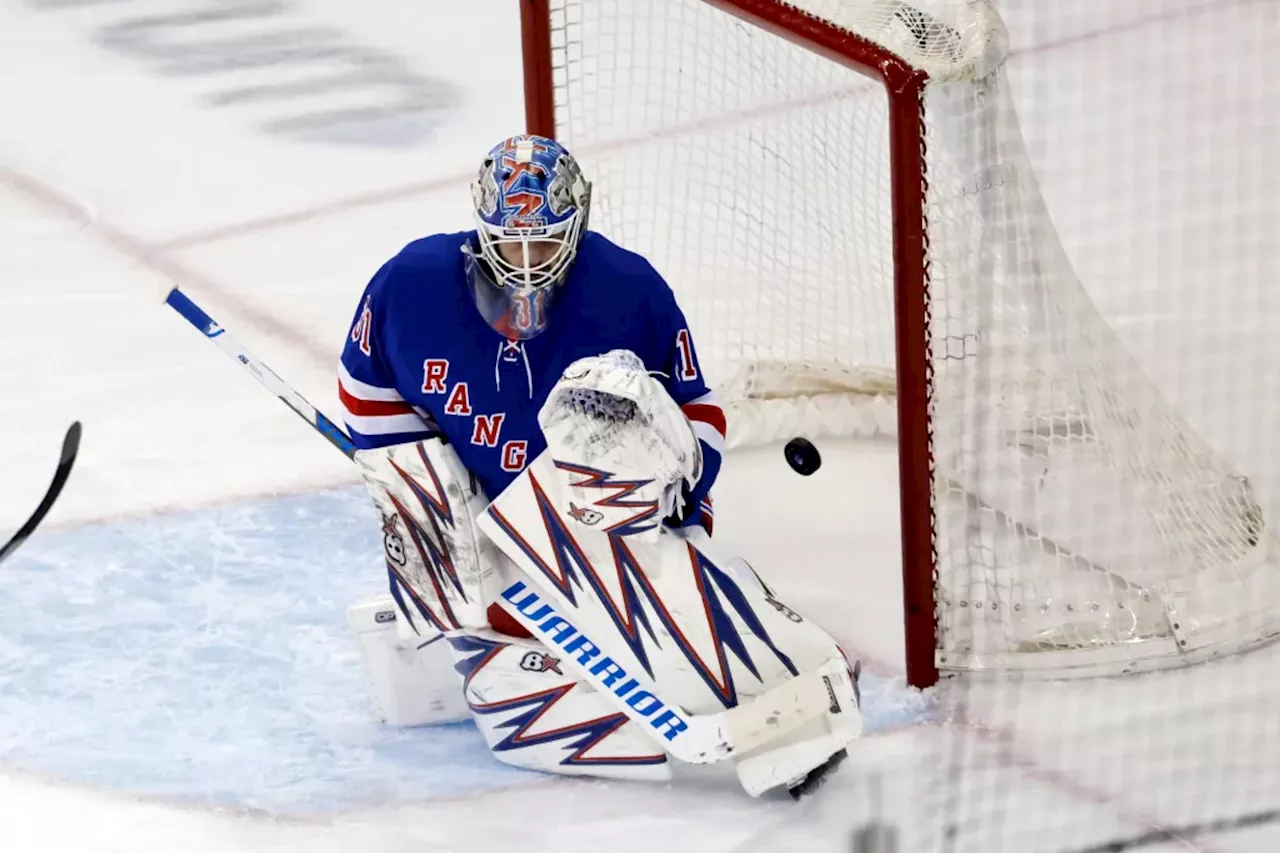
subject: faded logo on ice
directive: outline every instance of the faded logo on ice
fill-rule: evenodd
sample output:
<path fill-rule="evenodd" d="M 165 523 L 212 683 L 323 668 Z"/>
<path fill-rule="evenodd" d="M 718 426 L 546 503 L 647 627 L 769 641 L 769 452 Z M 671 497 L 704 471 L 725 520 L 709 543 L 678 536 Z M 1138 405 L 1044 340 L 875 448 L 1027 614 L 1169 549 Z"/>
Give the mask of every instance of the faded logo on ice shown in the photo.
<path fill-rule="evenodd" d="M 192 92 L 206 106 L 251 115 L 260 131 L 301 141 L 396 147 L 416 145 L 430 138 L 443 113 L 460 105 L 461 95 L 449 82 L 418 73 L 407 59 L 381 47 L 355 41 L 347 32 L 327 26 L 307 25 L 298 9 L 280 0 L 165 0 L 160 11 L 151 3 L 116 0 L 108 8 L 114 18 L 96 28 L 96 41 L 107 49 L 132 58 L 163 77 L 190 79 Z M 31 0 L 31 5 L 52 10 L 104 7 L 103 0 Z"/>

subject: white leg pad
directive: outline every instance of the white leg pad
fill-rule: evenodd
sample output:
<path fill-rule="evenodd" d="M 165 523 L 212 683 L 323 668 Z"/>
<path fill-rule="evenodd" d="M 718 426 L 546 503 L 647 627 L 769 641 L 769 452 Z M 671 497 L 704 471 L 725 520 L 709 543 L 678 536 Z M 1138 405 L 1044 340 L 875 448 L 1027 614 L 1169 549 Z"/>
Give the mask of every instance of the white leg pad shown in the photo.
<path fill-rule="evenodd" d="M 510 583 L 499 595 L 499 604 L 559 656 L 565 666 L 609 700 L 672 756 L 694 764 L 745 758 L 741 782 L 753 793 L 786 784 L 823 764 L 861 732 L 861 719 L 848 666 L 832 637 L 775 598 L 745 562 L 729 558 L 697 527 L 676 533 L 661 529 L 655 539 L 630 535 L 653 518 L 653 504 L 632 499 L 632 482 L 584 465 L 556 460 L 544 451 L 481 515 L 476 523 L 516 564 Z"/>
<path fill-rule="evenodd" d="M 642 727 L 619 711 L 610 700 L 577 678 L 560 657 L 536 640 L 516 639 L 490 631 L 451 634 L 448 639 L 458 669 L 465 673 L 464 691 L 474 719 L 496 759 L 514 766 L 557 774 L 646 781 L 664 781 L 672 778 L 667 756 Z"/>
<path fill-rule="evenodd" d="M 860 710 L 855 701 L 849 702 L 850 696 L 837 704 L 833 694 L 833 706 L 840 709 L 812 720 L 777 739 L 739 756 L 736 763 L 736 771 L 743 788 L 753 797 L 780 786 L 790 786 L 818 767 L 862 734 L 863 722 Z"/>
<path fill-rule="evenodd" d="M 347 609 L 348 624 L 356 638 L 379 718 L 389 725 L 400 727 L 458 722 L 469 719 L 469 710 L 462 692 L 462 678 L 455 670 L 445 637 L 438 633 L 433 640 L 415 636 L 404 639 L 397 630 L 397 609 L 391 595 L 384 594 L 356 602 Z"/>

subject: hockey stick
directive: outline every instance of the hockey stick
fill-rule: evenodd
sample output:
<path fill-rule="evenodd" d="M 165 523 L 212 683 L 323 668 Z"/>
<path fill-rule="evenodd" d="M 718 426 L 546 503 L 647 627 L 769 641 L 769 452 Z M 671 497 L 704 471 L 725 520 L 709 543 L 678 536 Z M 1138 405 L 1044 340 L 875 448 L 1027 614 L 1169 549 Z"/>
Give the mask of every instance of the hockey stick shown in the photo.
<path fill-rule="evenodd" d="M 78 452 L 82 431 L 81 423 L 77 421 L 72 424 L 67 431 L 64 438 L 60 457 L 55 474 L 41 502 L 33 514 L 0 550 L 0 563 L 9 556 L 31 536 L 53 506 L 69 477 Z"/>
<path fill-rule="evenodd" d="M 175 286 L 167 294 L 165 302 L 216 345 L 242 365 L 263 385 L 346 456 L 353 459 L 357 448 L 346 433 L 297 392 L 263 362 L 229 334 L 192 300 Z"/>

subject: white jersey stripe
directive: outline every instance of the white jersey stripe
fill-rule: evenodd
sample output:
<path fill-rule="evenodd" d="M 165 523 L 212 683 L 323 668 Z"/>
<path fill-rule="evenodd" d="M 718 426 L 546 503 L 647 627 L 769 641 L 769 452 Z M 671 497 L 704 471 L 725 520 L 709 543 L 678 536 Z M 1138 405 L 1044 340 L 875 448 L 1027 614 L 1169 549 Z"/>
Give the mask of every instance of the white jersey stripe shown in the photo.
<path fill-rule="evenodd" d="M 713 390 L 693 400 L 687 402 L 681 405 L 706 405 L 721 406 L 717 396 Z"/>
<path fill-rule="evenodd" d="M 706 444 L 713 450 L 723 455 L 725 451 L 725 438 L 716 427 L 703 421 L 693 420 L 691 423 L 696 437 Z"/>
<path fill-rule="evenodd" d="M 357 416 L 344 411 L 344 421 L 351 430 L 366 436 L 406 433 L 420 433 L 425 434 L 431 431 L 427 423 L 418 414 L 408 414 L 384 416 Z"/>
<path fill-rule="evenodd" d="M 365 383 L 352 377 L 343 363 L 339 360 L 338 367 L 338 377 L 340 385 L 349 395 L 363 400 L 372 401 L 398 402 L 404 399 L 396 389 L 377 386 Z"/>

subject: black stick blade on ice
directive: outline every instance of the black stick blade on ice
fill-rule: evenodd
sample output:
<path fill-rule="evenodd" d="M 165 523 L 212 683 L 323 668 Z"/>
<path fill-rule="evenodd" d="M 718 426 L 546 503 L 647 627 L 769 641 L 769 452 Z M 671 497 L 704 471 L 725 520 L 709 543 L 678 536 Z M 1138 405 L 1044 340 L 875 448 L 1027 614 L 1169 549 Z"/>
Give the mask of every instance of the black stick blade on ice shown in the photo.
<path fill-rule="evenodd" d="M 48 513 L 57 499 L 69 477 L 79 449 L 82 429 L 81 424 L 77 421 L 70 426 L 64 438 L 60 459 L 54 477 L 41 502 L 33 514 L 4 546 L 0 548 L 0 562 L 6 558 L 29 538 Z"/>

